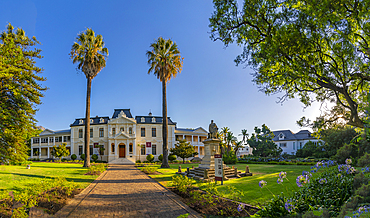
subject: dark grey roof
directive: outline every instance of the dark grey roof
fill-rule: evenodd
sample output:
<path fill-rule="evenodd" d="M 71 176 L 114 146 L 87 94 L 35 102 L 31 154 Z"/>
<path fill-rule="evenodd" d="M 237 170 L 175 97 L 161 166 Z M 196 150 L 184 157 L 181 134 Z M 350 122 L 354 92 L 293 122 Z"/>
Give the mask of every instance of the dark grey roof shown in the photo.
<path fill-rule="evenodd" d="M 117 118 L 118 116 L 121 112 L 122 111 L 124 112 L 127 118 L 133 118 L 131 114 L 130 109 L 114 109 L 114 112 L 112 116 L 112 120 L 113 118 Z"/>
<path fill-rule="evenodd" d="M 107 116 L 101 117 L 97 116 L 95 117 L 94 117 L 89 118 L 93 120 L 93 122 L 89 124 L 91 125 L 107 124 L 108 123 L 109 117 Z M 83 126 L 85 123 L 85 118 L 78 118 L 69 126 L 73 127 L 71 126 Z M 102 122 L 100 122 L 100 119 L 102 118 L 105 120 Z M 81 125 L 80 123 L 80 119 L 81 120 L 83 121 Z"/>
<path fill-rule="evenodd" d="M 315 138 L 311 136 L 311 132 L 307 130 L 302 130 L 295 134 L 289 130 L 279 130 L 277 131 L 273 131 L 274 135 L 273 141 L 283 141 L 286 140 L 286 141 L 293 140 L 304 140 L 315 139 Z M 285 135 L 284 139 L 280 140 L 279 140 L 279 136 L 281 133 Z"/>
<path fill-rule="evenodd" d="M 181 128 L 177 128 L 176 126 L 175 130 L 184 131 L 193 132 L 194 130 L 195 129 Z"/>
<path fill-rule="evenodd" d="M 71 129 L 66 129 L 68 130 L 62 130 L 54 131 L 55 134 L 67 133 L 71 133 Z"/>
<path fill-rule="evenodd" d="M 139 124 L 144 124 L 142 123 L 149 124 L 162 124 L 163 118 L 158 116 L 136 116 L 135 119 L 138 125 Z M 173 122 L 170 118 L 169 116 L 168 119 L 168 125 L 176 125 L 176 122 Z M 145 121 L 143 122 L 141 122 L 141 120 L 143 117 Z M 152 122 L 152 118 L 155 118 L 155 122 Z"/>
<path fill-rule="evenodd" d="M 58 134 L 70 134 L 71 132 L 71 130 L 69 129 L 64 130 L 60 130 L 54 131 L 49 129 L 45 129 L 44 131 L 39 134 L 42 136 L 46 136 Z M 49 133 L 44 133 L 46 132 L 51 132 Z"/>

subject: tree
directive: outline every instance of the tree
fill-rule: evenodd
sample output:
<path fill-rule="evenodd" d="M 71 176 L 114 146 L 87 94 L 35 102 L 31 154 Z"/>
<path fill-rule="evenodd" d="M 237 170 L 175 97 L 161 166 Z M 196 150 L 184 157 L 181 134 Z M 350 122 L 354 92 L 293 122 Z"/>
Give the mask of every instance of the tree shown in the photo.
<path fill-rule="evenodd" d="M 162 125 L 163 147 L 163 159 L 162 163 L 161 168 L 170 168 L 168 161 L 168 129 L 167 106 L 166 89 L 167 83 L 172 78 L 176 77 L 177 74 L 181 72 L 183 63 L 183 59 L 180 55 L 180 52 L 177 47 L 177 44 L 170 39 L 166 40 L 161 37 L 159 37 L 155 42 L 150 45 L 151 50 L 146 52 L 146 53 L 150 67 L 148 71 L 149 75 L 152 71 L 156 77 L 162 82 L 162 94 L 163 92 L 162 103 L 163 121 Z"/>
<path fill-rule="evenodd" d="M 29 147 L 27 145 L 32 137 L 38 134 L 35 117 L 37 105 L 41 104 L 40 98 L 43 97 L 43 92 L 47 89 L 41 86 L 40 82 L 47 80 L 39 75 L 44 70 L 36 66 L 36 59 L 41 59 L 41 50 L 33 47 L 39 43 L 34 36 L 30 39 L 21 28 L 16 29 L 9 23 L 7 26 L 7 30 L 2 32 L 0 38 L 0 130 L 0 163 L 11 161 L 20 162 L 27 159 Z"/>
<path fill-rule="evenodd" d="M 61 160 L 61 158 L 67 156 L 71 155 L 70 154 L 70 152 L 66 147 L 67 144 L 66 143 L 62 143 L 62 144 L 58 146 L 54 145 L 53 147 L 52 154 L 54 157 L 58 157 L 59 159 L 60 162 Z"/>
<path fill-rule="evenodd" d="M 227 131 L 226 138 L 227 152 L 229 153 L 231 150 L 231 146 L 236 140 L 236 139 L 232 132 L 230 130 L 228 133 Z"/>
<path fill-rule="evenodd" d="M 102 156 L 103 158 L 104 152 L 105 150 L 104 145 L 100 145 L 96 146 L 99 148 L 99 154 L 102 162 Z"/>
<path fill-rule="evenodd" d="M 198 154 L 198 152 L 195 152 L 194 147 L 190 143 L 185 140 L 180 140 L 176 145 L 175 143 L 175 148 L 172 148 L 170 149 L 171 155 L 175 155 L 182 158 L 183 159 L 183 163 L 185 163 L 185 158 L 193 157 L 193 156 Z"/>
<path fill-rule="evenodd" d="M 245 144 L 245 141 L 248 139 L 249 135 L 250 134 L 248 134 L 246 129 L 241 130 L 242 133 L 238 135 L 240 136 L 241 134 L 243 138 L 242 139 L 243 144 Z"/>
<path fill-rule="evenodd" d="M 91 86 L 91 82 L 94 77 L 106 66 L 106 59 L 108 55 L 108 49 L 104 47 L 103 37 L 100 35 L 95 36 L 95 32 L 91 29 L 87 28 L 86 32 L 79 33 L 76 39 L 77 41 L 72 46 L 70 57 L 74 64 L 78 63 L 77 69 L 82 71 L 85 75 L 87 79 L 87 86 L 86 109 L 86 113 L 84 122 L 85 126 L 85 132 L 84 137 L 85 149 L 86 157 L 84 161 L 84 167 L 90 167 L 90 151 L 89 147 L 90 141 L 90 106 Z"/>
<path fill-rule="evenodd" d="M 263 123 L 262 128 L 263 129 L 256 127 L 254 129 L 255 133 L 252 133 L 252 135 L 247 141 L 249 145 L 253 148 L 253 155 L 256 156 L 264 157 L 271 156 L 275 157 L 280 155 L 282 151 L 282 149 L 278 147 L 277 146 L 273 141 L 274 135 L 272 131 L 264 124 Z"/>
<path fill-rule="evenodd" d="M 238 7 L 236 0 L 213 0 L 215 9 L 210 19 L 211 39 L 221 41 L 227 46 L 233 43 L 244 47 L 242 54 L 238 55 L 235 60 L 236 65 L 247 64 L 253 67 L 255 71 L 253 81 L 268 95 L 280 92 L 286 93 L 280 98 L 279 102 L 283 102 L 288 99 L 298 97 L 307 108 L 315 100 L 322 103 L 328 101 L 336 104 L 329 109 L 313 123 L 303 117 L 300 124 L 308 123 L 319 128 L 329 123 L 345 120 L 348 125 L 364 128 L 365 110 L 364 112 L 366 94 L 369 90 L 370 72 L 370 27 L 369 23 L 370 15 L 370 1 L 364 0 L 312 1 L 284 0 L 280 1 L 272 0 L 249 0 L 245 2 L 242 8 Z"/>
<path fill-rule="evenodd" d="M 234 147 L 233 148 L 235 155 L 236 155 L 239 149 L 243 147 L 242 145 L 243 141 L 234 141 L 233 143 Z"/>

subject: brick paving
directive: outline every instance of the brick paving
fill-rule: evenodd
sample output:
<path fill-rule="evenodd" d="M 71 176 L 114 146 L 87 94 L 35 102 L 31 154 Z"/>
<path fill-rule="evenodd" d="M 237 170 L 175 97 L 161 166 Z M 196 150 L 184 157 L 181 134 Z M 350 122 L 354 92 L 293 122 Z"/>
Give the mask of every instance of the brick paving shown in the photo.
<path fill-rule="evenodd" d="M 179 197 L 163 187 L 145 174 L 131 165 L 111 165 L 108 170 L 86 188 L 83 192 L 78 195 L 67 205 L 52 217 L 76 217 L 80 218 L 91 217 L 121 217 L 140 218 L 145 217 L 152 218 L 156 217 L 161 218 L 175 218 L 180 215 L 188 213 L 190 217 L 202 217 L 186 205 L 179 200 Z M 40 217 L 36 213 L 34 217 Z"/>

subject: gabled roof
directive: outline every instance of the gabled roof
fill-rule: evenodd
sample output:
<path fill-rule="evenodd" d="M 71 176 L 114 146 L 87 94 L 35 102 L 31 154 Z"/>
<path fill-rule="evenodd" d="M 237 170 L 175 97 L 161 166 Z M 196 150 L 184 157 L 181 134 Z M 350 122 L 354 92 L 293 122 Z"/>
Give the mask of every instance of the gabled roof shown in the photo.
<path fill-rule="evenodd" d="M 93 120 L 93 122 L 89 124 L 91 125 L 95 125 L 104 124 L 108 123 L 108 120 L 111 119 L 107 116 L 101 117 L 97 116 L 95 117 L 94 117 L 89 118 Z M 73 127 L 71 126 L 84 126 L 85 122 L 85 118 L 78 118 L 69 126 Z M 103 122 L 100 122 L 101 118 Z M 79 121 L 82 120 L 82 123 Z"/>
<path fill-rule="evenodd" d="M 162 124 L 163 120 L 163 118 L 158 116 L 136 116 L 135 119 L 138 125 L 139 124 Z M 170 118 L 169 116 L 168 119 L 168 125 L 176 125 L 176 122 L 173 122 Z M 144 118 L 144 122 L 140 121 L 143 119 L 141 118 Z M 151 122 L 153 121 L 153 118 L 155 118 L 155 122 Z"/>
<path fill-rule="evenodd" d="M 124 112 L 127 118 L 133 118 L 131 113 L 130 110 L 131 109 L 114 109 L 114 112 L 112 116 L 112 119 L 119 117 L 118 116 L 121 112 L 122 111 Z"/>
<path fill-rule="evenodd" d="M 177 128 L 176 126 L 175 130 L 175 134 L 181 132 L 197 133 L 200 134 L 208 134 L 208 130 L 207 132 L 204 128 L 200 127 L 196 128 L 197 129 L 181 128 Z"/>
<path fill-rule="evenodd" d="M 315 139 L 315 138 L 311 136 L 311 132 L 307 130 L 302 130 L 295 134 L 289 130 L 279 130 L 277 131 L 273 131 L 274 135 L 273 141 L 284 141 L 299 140 L 306 140 Z M 280 140 L 279 140 L 279 136 L 281 133 L 285 135 L 284 139 Z"/>
<path fill-rule="evenodd" d="M 70 134 L 71 132 L 71 130 L 69 129 L 64 130 L 60 130 L 54 131 L 49 129 L 45 129 L 44 131 L 39 134 L 39 136 L 55 135 L 56 134 Z"/>

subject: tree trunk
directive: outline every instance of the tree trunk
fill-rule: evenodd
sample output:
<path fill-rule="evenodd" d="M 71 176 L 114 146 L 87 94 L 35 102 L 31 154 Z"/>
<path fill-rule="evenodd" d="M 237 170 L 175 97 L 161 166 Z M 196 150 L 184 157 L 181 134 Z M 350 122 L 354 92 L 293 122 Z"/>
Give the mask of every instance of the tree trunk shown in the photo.
<path fill-rule="evenodd" d="M 85 158 L 83 167 L 90 167 L 90 145 L 89 147 L 90 141 L 90 105 L 91 87 L 91 79 L 88 75 L 87 80 L 87 89 L 86 106 L 85 125 L 85 140 L 84 138 L 85 146 Z"/>
<path fill-rule="evenodd" d="M 167 109 L 166 90 L 166 82 L 168 81 L 163 80 L 162 83 L 163 101 L 162 109 L 163 115 L 162 131 L 163 141 L 163 158 L 161 168 L 170 168 L 170 167 L 168 163 L 168 128 Z"/>

